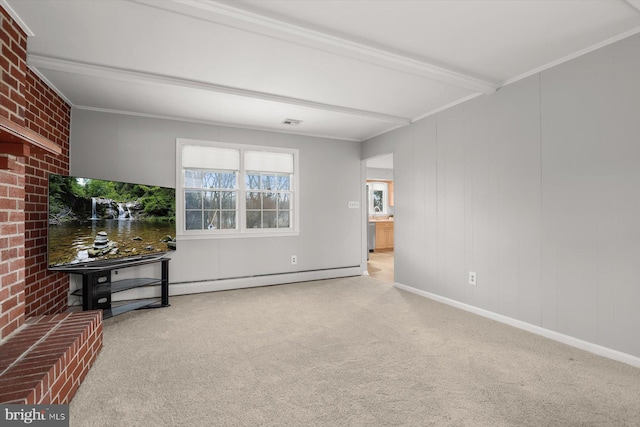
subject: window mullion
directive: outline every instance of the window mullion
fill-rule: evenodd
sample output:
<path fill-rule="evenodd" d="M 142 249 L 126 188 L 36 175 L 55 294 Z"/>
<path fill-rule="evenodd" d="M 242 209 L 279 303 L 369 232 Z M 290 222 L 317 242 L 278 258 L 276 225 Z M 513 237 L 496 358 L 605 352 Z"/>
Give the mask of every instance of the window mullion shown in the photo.
<path fill-rule="evenodd" d="M 244 170 L 244 150 L 240 150 L 240 161 L 238 173 L 239 174 L 238 181 L 238 188 L 239 228 L 238 228 L 240 233 L 244 233 L 246 229 L 246 174 Z"/>

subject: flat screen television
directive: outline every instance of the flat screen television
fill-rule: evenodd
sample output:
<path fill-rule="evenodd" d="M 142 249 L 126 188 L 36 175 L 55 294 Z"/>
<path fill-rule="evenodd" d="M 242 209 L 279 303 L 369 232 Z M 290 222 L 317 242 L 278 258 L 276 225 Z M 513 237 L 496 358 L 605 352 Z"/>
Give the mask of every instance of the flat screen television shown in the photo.
<path fill-rule="evenodd" d="M 171 188 L 133 183 L 54 174 L 50 174 L 48 181 L 48 230 L 47 243 L 48 267 L 52 270 L 68 270 L 110 266 L 148 258 L 165 256 L 176 249 L 175 189 Z"/>

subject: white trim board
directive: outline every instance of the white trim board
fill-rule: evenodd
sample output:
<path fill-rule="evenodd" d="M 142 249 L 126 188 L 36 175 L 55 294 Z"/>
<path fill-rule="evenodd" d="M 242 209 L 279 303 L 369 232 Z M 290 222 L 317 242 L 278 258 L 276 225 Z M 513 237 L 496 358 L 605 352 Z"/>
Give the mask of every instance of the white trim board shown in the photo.
<path fill-rule="evenodd" d="M 508 79 L 500 84 L 498 88 L 501 88 L 534 75 L 538 74 L 564 63 L 602 48 L 634 35 L 640 32 L 640 25 L 633 28 L 618 35 L 602 41 L 575 52 L 534 69 Z M 629 1 L 637 1 L 640 5 L 640 0 L 626 0 Z"/>
<path fill-rule="evenodd" d="M 439 302 L 503 323 L 568 345 L 594 354 L 640 368 L 640 358 L 632 355 L 585 341 L 518 320 L 444 297 L 395 282 L 394 286 L 399 289 Z"/>
<path fill-rule="evenodd" d="M 0 4 L 16 23 L 25 33 L 27 37 L 31 37 L 35 36 L 35 34 L 15 11 L 8 3 L 6 0 L 0 0 Z"/>
<path fill-rule="evenodd" d="M 495 92 L 497 84 L 479 77 L 459 72 L 450 67 L 442 67 L 417 58 L 412 58 L 401 53 L 385 50 L 348 40 L 330 33 L 317 31 L 251 12 L 227 3 L 211 0 L 175 0 L 164 2 L 158 2 L 154 0 L 128 0 L 135 3 L 235 28 L 305 46 L 341 55 L 350 58 L 379 65 L 476 92 L 488 94 Z"/>

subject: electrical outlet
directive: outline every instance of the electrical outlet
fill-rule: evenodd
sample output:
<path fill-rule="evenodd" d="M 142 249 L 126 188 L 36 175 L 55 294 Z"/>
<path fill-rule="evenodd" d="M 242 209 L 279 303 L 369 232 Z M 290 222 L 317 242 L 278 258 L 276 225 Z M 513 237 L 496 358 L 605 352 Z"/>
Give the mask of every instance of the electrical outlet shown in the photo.
<path fill-rule="evenodd" d="M 477 285 L 477 279 L 476 272 L 471 272 L 470 270 L 469 274 L 469 278 L 468 280 L 470 285 Z"/>
<path fill-rule="evenodd" d="M 349 201 L 348 204 L 348 208 L 353 209 L 358 209 L 359 207 L 359 202 L 357 201 Z"/>
<path fill-rule="evenodd" d="M 296 255 L 292 255 L 291 258 L 291 265 L 296 265 L 297 263 L 297 257 Z"/>

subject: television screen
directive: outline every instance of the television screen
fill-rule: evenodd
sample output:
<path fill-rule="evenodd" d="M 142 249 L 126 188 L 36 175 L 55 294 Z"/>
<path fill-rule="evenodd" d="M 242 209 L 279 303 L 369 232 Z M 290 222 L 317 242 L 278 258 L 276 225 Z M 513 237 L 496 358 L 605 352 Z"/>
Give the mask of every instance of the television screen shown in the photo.
<path fill-rule="evenodd" d="M 49 174 L 48 210 L 48 265 L 50 269 L 68 269 L 79 268 L 85 265 L 99 265 L 117 263 L 124 261 L 164 255 L 176 248 L 175 189 L 156 186 L 105 180 Z"/>

